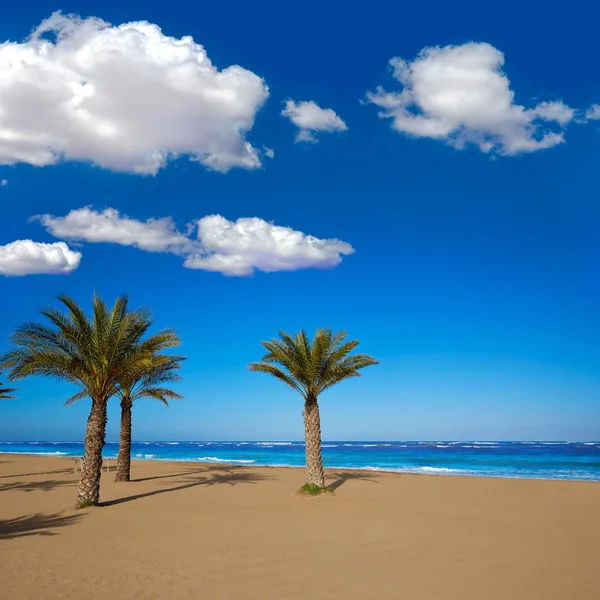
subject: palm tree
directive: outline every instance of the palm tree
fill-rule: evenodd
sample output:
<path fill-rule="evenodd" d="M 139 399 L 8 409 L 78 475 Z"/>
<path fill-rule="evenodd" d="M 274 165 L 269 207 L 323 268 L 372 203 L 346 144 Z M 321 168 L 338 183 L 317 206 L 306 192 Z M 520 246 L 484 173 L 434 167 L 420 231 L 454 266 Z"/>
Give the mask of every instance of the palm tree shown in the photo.
<path fill-rule="evenodd" d="M 164 330 L 143 343 L 156 349 L 146 364 L 142 363 L 135 370 L 124 374 L 120 380 L 120 388 L 116 395 L 120 398 L 121 413 L 120 440 L 115 481 L 130 481 L 131 440 L 132 422 L 132 409 L 134 401 L 141 398 L 150 398 L 158 400 L 168 407 L 168 400 L 182 399 L 181 395 L 163 386 L 169 383 L 181 381 L 181 376 L 174 372 L 179 369 L 185 357 L 164 355 L 156 353 L 160 350 L 180 345 L 180 341 L 176 333 L 171 330 Z"/>
<path fill-rule="evenodd" d="M 13 381 L 37 375 L 69 382 L 78 386 L 80 390 L 70 401 L 88 396 L 92 402 L 85 435 L 85 445 L 82 469 L 77 498 L 77 507 L 83 507 L 98 504 L 102 459 L 102 451 L 105 441 L 107 414 L 107 401 L 119 390 L 119 376 L 125 370 L 132 368 L 142 357 L 132 352 L 146 332 L 151 323 L 146 310 L 128 311 L 128 296 L 119 297 L 110 311 L 106 304 L 94 293 L 92 319 L 88 319 L 81 307 L 68 295 L 61 295 L 57 298 L 67 309 L 66 314 L 55 308 L 46 308 L 39 311 L 50 321 L 50 326 L 30 322 L 22 324 L 11 337 L 14 348 L 0 357 L 0 369 L 9 369 L 9 379 Z"/>
<path fill-rule="evenodd" d="M 249 364 L 249 370 L 270 374 L 301 394 L 304 399 L 304 412 L 307 482 L 307 486 L 315 486 L 321 490 L 325 488 L 324 475 L 321 452 L 321 434 L 318 398 L 323 391 L 348 378 L 360 376 L 359 369 L 379 363 L 369 354 L 350 354 L 360 343 L 356 340 L 346 341 L 347 335 L 344 331 L 333 334 L 330 329 L 318 329 L 311 342 L 304 330 L 293 336 L 281 331 L 279 333 L 280 339 L 260 342 L 267 352 L 262 358 L 261 362 Z"/>
<path fill-rule="evenodd" d="M 16 388 L 4 388 L 2 387 L 2 383 L 0 381 L 0 399 L 13 399 L 16 397 L 10 394 L 16 391 Z"/>
<path fill-rule="evenodd" d="M 162 387 L 165 383 L 181 381 L 181 377 L 174 372 L 181 367 L 181 362 L 186 358 L 181 356 L 160 354 L 162 350 L 178 346 L 181 342 L 175 331 L 171 329 L 165 329 L 153 335 L 131 349 L 117 377 L 118 386 L 115 395 L 120 399 L 121 413 L 119 454 L 118 454 L 115 481 L 130 481 L 131 441 L 132 424 L 131 415 L 133 401 L 139 398 L 154 398 L 168 406 L 168 399 L 181 399 L 182 396 L 169 389 Z M 85 391 L 70 398 L 65 403 L 66 407 L 86 396 Z"/>

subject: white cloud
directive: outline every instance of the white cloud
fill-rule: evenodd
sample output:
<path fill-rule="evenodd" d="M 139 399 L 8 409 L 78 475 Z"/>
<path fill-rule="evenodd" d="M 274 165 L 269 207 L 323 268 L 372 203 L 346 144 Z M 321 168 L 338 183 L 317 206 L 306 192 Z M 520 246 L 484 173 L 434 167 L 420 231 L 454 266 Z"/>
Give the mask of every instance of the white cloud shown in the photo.
<path fill-rule="evenodd" d="M 59 238 L 91 242 L 106 242 L 135 247 L 152 252 L 168 252 L 179 254 L 192 243 L 190 239 L 178 231 L 174 222 L 170 217 L 156 219 L 151 218 L 144 222 L 122 216 L 117 209 L 107 208 L 100 212 L 86 207 L 70 211 L 65 217 L 55 217 L 48 214 L 35 216 L 32 220 L 39 220 L 49 233 Z"/>
<path fill-rule="evenodd" d="M 198 238 L 203 249 L 202 253 L 190 255 L 183 265 L 189 268 L 220 272 L 225 275 L 236 276 L 251 275 L 256 269 L 264 272 L 289 271 L 307 268 L 333 268 L 342 262 L 342 255 L 350 255 L 355 251 L 350 244 L 334 239 L 320 239 L 286 227 L 281 227 L 257 218 L 241 218 L 234 222 L 230 221 L 219 215 L 211 215 L 197 221 Z"/>
<path fill-rule="evenodd" d="M 501 69 L 504 62 L 504 54 L 488 43 L 467 43 L 460 46 L 430 47 L 423 49 L 412 62 L 397 57 L 392 59 L 393 75 L 404 87 L 399 92 L 388 92 L 380 87 L 376 92 L 367 94 L 368 100 L 382 108 L 379 116 L 393 119 L 393 128 L 400 132 L 417 137 L 427 137 L 443 140 L 460 149 L 469 143 L 477 145 L 482 151 L 508 155 L 531 152 L 554 146 L 564 141 L 562 129 L 574 117 L 574 111 L 560 101 L 540 103 L 531 110 L 515 103 L 509 80 Z M 549 131 L 541 126 L 540 120 L 558 123 L 557 131 Z"/>
<path fill-rule="evenodd" d="M 8 182 L 9 183 L 7 179 L 2 179 L 0 182 L 0 187 L 4 187 L 8 186 Z"/>
<path fill-rule="evenodd" d="M 287 100 L 285 108 L 281 114 L 289 118 L 291 122 L 300 129 L 296 137 L 296 141 L 317 142 L 314 132 L 329 132 L 344 131 L 348 129 L 344 121 L 331 109 L 324 109 L 320 107 L 313 101 L 296 102 L 292 100 Z"/>
<path fill-rule="evenodd" d="M 281 227 L 257 218 L 242 218 L 232 222 L 219 215 L 213 215 L 202 218 L 189 225 L 187 235 L 178 231 L 171 217 L 140 221 L 121 215 L 116 209 L 108 208 L 100 212 L 87 207 L 69 212 L 65 217 L 55 217 L 51 215 L 40 215 L 32 218 L 42 223 L 49 233 L 64 239 L 92 242 L 106 242 L 135 247 L 152 252 L 167 252 L 185 257 L 184 267 L 217 272 L 231 276 L 247 276 L 258 270 L 266 272 L 289 271 L 307 268 L 332 268 L 340 264 L 343 256 L 355 252 L 350 244 L 334 239 L 320 239 L 286 227 Z M 196 240 L 190 237 L 195 229 L 197 233 Z"/>
<path fill-rule="evenodd" d="M 561 101 L 553 101 L 551 102 L 542 102 L 538 104 L 534 110 L 537 116 L 541 119 L 549 121 L 555 121 L 561 125 L 565 125 L 572 121 L 575 115 L 575 111 L 566 105 Z"/>
<path fill-rule="evenodd" d="M 37 166 L 52 165 L 62 160 L 89 161 L 107 169 L 153 175 L 172 158 L 186 154 L 211 169 L 224 172 L 233 167 L 256 168 L 261 165 L 259 153 L 244 137 L 252 127 L 256 113 L 268 97 L 268 88 L 260 77 L 239 66 L 230 66 L 220 71 L 212 64 L 203 47 L 188 36 L 179 39 L 164 35 L 157 25 L 142 21 L 113 26 L 95 17 L 85 19 L 57 12 L 44 22 L 22 43 L 6 42 L 0 45 L 0 164 L 26 163 Z"/>
<path fill-rule="evenodd" d="M 22 276 L 32 274 L 67 274 L 78 268 L 81 258 L 81 253 L 72 251 L 63 241 L 50 244 L 35 242 L 31 240 L 18 240 L 0 247 L 0 275 Z"/>
<path fill-rule="evenodd" d="M 594 104 L 586 111 L 585 120 L 600 120 L 600 105 L 598 104 Z"/>

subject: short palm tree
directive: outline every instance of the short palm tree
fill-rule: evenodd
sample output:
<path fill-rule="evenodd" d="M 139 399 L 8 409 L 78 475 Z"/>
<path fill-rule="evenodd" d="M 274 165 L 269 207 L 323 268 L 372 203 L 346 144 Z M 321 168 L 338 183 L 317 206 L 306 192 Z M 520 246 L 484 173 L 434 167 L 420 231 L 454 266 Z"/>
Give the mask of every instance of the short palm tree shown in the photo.
<path fill-rule="evenodd" d="M 147 346 L 153 345 L 150 359 L 145 363 L 139 364 L 137 368 L 128 373 L 124 373 L 120 381 L 120 388 L 116 395 L 120 398 L 121 413 L 120 440 L 115 481 L 130 481 L 131 442 L 132 424 L 132 409 L 134 401 L 143 398 L 149 398 L 157 400 L 168 406 L 168 400 L 182 399 L 181 395 L 163 386 L 181 380 L 181 376 L 176 373 L 185 357 L 157 354 L 161 350 L 180 345 L 179 337 L 173 330 L 166 330 L 155 335 L 144 343 Z"/>
<path fill-rule="evenodd" d="M 98 504 L 102 459 L 102 451 L 105 441 L 107 414 L 107 401 L 119 390 L 119 378 L 124 368 L 130 368 L 145 357 L 134 356 L 132 349 L 139 345 L 151 322 L 145 310 L 129 311 L 127 296 L 120 296 L 110 310 L 98 296 L 94 294 L 92 319 L 88 319 L 81 307 L 69 296 L 61 295 L 57 298 L 67 309 L 65 313 L 55 308 L 45 308 L 39 312 L 50 321 L 50 326 L 30 322 L 22 324 L 11 337 L 14 348 L 0 358 L 0 369 L 9 369 L 9 379 L 14 381 L 37 375 L 74 383 L 81 389 L 71 400 L 87 396 L 93 401 L 87 423 L 83 463 L 77 498 L 77 506 L 81 507 Z"/>
<path fill-rule="evenodd" d="M 344 331 L 333 334 L 330 329 L 318 329 L 311 341 L 303 329 L 294 337 L 280 330 L 280 339 L 260 342 L 267 351 L 260 362 L 248 365 L 251 370 L 270 374 L 301 394 L 304 399 L 304 412 L 307 482 L 308 486 L 315 486 L 321 490 L 325 488 L 321 449 L 321 434 L 318 398 L 323 391 L 348 378 L 360 376 L 359 370 L 371 365 L 379 364 L 377 360 L 368 354 L 350 354 L 360 344 L 357 340 L 346 341 L 347 335 Z"/>
<path fill-rule="evenodd" d="M 16 397 L 10 394 L 16 391 L 16 389 L 14 388 L 4 388 L 2 387 L 2 383 L 0 381 L 0 399 L 13 399 Z"/>

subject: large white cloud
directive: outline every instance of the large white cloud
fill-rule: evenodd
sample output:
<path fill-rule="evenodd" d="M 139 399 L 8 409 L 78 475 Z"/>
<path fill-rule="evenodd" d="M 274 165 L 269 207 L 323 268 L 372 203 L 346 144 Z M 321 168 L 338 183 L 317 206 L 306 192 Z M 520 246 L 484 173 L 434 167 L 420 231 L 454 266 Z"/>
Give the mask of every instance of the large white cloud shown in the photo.
<path fill-rule="evenodd" d="M 440 139 L 458 148 L 470 143 L 478 146 L 482 151 L 508 155 L 531 152 L 554 146 L 564 141 L 563 128 L 574 117 L 574 111 L 561 101 L 543 102 L 529 109 L 515 103 L 509 80 L 502 70 L 504 54 L 488 43 L 467 43 L 459 46 L 432 47 L 424 48 L 412 62 L 397 57 L 392 59 L 393 75 L 403 86 L 401 91 L 389 92 L 380 87 L 373 93 L 367 93 L 368 100 L 382 108 L 379 116 L 393 119 L 393 128 L 408 135 Z M 555 122 L 554 130 L 548 130 L 541 121 Z"/>
<path fill-rule="evenodd" d="M 0 247 L 0 275 L 22 276 L 32 274 L 67 274 L 78 268 L 81 258 L 81 253 L 73 251 L 63 242 L 58 242 L 50 244 L 35 242 L 31 240 L 18 240 Z"/>
<path fill-rule="evenodd" d="M 292 100 L 287 100 L 285 108 L 281 114 L 289 118 L 290 121 L 300 129 L 296 137 L 296 141 L 316 142 L 315 133 L 322 132 L 329 132 L 344 131 L 348 129 L 346 123 L 331 109 L 324 109 L 320 107 L 313 101 L 296 102 Z"/>
<path fill-rule="evenodd" d="M 307 268 L 333 268 L 342 262 L 342 255 L 348 255 L 354 252 L 351 245 L 336 239 L 320 239 L 286 227 L 281 227 L 257 218 L 241 218 L 234 222 L 230 221 L 219 215 L 211 215 L 197 221 L 198 239 L 202 247 L 202 252 L 188 257 L 183 265 L 190 268 L 221 272 L 226 275 L 238 276 L 251 275 L 256 269 L 264 272 L 289 271 Z"/>
<path fill-rule="evenodd" d="M 220 71 L 213 66 L 204 49 L 188 35 L 179 39 L 164 35 L 157 25 L 142 21 L 113 26 L 97 18 L 82 18 L 57 12 L 44 22 L 22 43 L 6 42 L 0 44 L 0 164 L 26 163 L 39 166 L 54 164 L 61 160 L 87 161 L 112 170 L 154 175 L 171 158 L 186 154 L 211 169 L 225 172 L 233 167 L 257 168 L 261 165 L 259 153 L 244 137 L 252 127 L 256 113 L 268 97 L 268 88 L 259 76 L 239 66 L 230 66 Z"/>
<path fill-rule="evenodd" d="M 231 276 L 247 276 L 258 270 L 266 272 L 289 271 L 307 268 L 333 268 L 342 261 L 342 256 L 352 254 L 354 250 L 350 244 L 334 239 L 320 239 L 286 227 L 277 226 L 258 218 L 242 218 L 232 222 L 219 215 L 206 216 L 189 225 L 186 234 L 180 232 L 171 217 L 140 221 L 121 215 L 116 209 L 108 208 L 100 212 L 87 207 L 73 210 L 63 217 L 40 215 L 32 218 L 41 222 L 51 234 L 64 239 L 92 242 L 104 242 L 136 247 L 151 252 L 167 252 L 185 257 L 184 267 L 217 272 Z"/>
<path fill-rule="evenodd" d="M 63 217 L 55 217 L 48 214 L 35 216 L 32 220 L 39 220 L 50 233 L 58 238 L 73 240 L 81 240 L 91 242 L 105 242 L 137 247 L 150 252 L 165 252 L 180 253 L 191 244 L 191 240 L 178 231 L 172 218 L 168 217 L 156 219 L 151 218 L 144 222 L 122 216 L 117 209 L 107 208 L 100 212 L 87 207 L 79 209 L 73 210 Z"/>

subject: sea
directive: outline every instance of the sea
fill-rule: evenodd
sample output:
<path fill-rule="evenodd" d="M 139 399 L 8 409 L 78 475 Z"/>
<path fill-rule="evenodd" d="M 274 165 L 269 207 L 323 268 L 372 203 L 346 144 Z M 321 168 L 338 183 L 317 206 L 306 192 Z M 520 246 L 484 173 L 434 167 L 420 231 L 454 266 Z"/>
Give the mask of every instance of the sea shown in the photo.
<path fill-rule="evenodd" d="M 387 471 L 391 472 L 535 479 L 600 481 L 600 442 L 563 441 L 529 441 L 525 442 L 487 441 L 411 441 L 398 442 L 364 441 L 360 442 L 326 441 L 322 445 L 324 467 Z M 239 465 L 301 467 L 305 464 L 305 443 L 298 441 L 141 441 L 132 443 L 132 459 L 182 461 Z M 83 455 L 83 442 L 49 441 L 27 441 L 23 442 L 0 442 L 0 454 L 24 454 L 46 456 L 78 457 Z M 107 458 L 117 458 L 118 442 L 107 442 L 103 454 Z"/>

